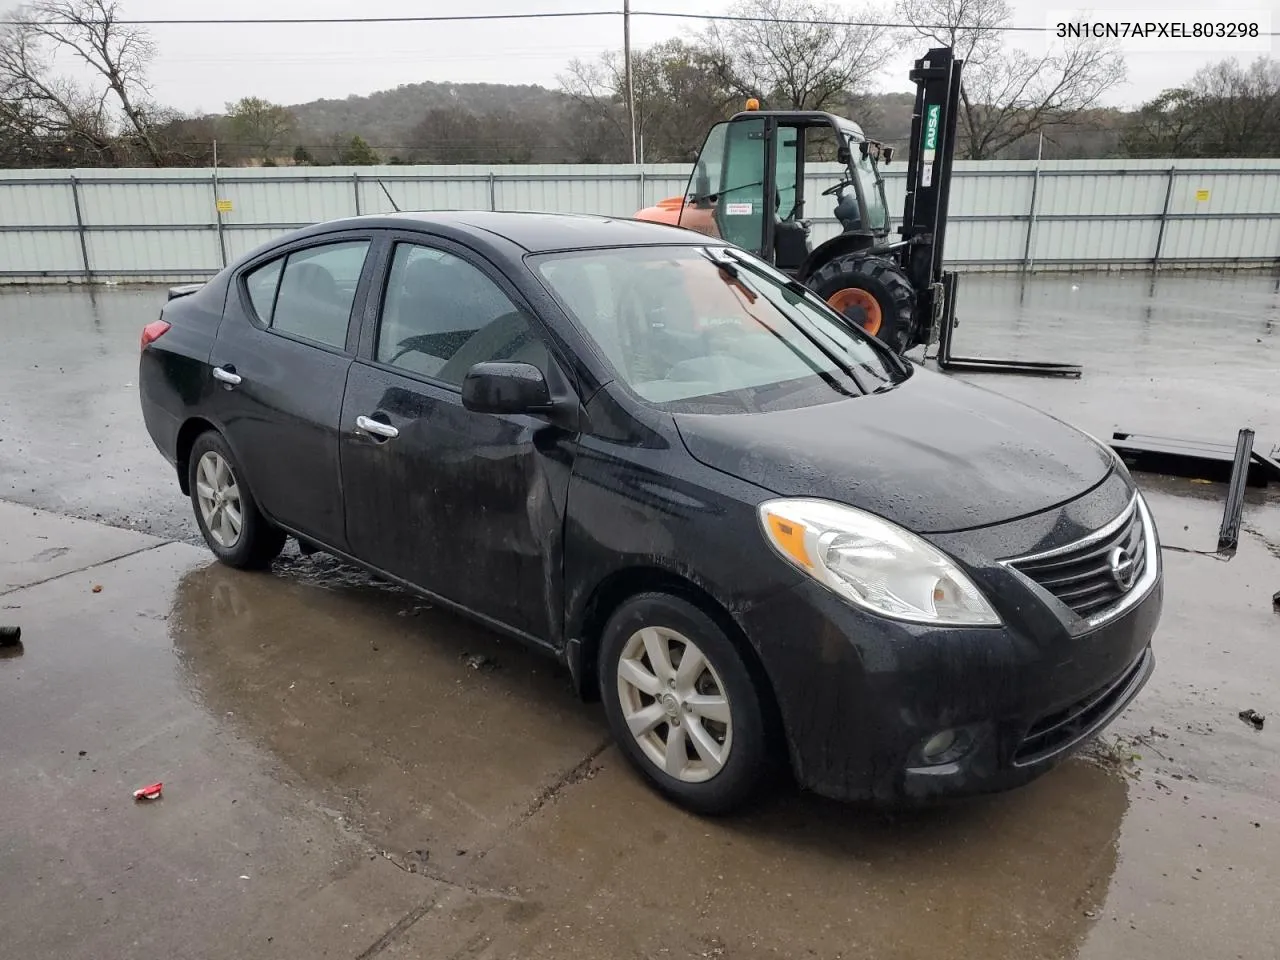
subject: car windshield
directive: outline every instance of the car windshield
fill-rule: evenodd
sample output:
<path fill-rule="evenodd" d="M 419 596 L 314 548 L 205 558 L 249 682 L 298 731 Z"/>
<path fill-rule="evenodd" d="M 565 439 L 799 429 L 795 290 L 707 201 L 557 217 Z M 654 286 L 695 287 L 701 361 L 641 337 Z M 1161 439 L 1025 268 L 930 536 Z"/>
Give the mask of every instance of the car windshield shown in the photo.
<path fill-rule="evenodd" d="M 709 412 L 750 412 L 824 402 L 886 389 L 904 378 L 911 368 L 886 352 L 797 283 L 750 255 L 724 247 L 679 246 L 600 249 L 538 257 L 534 267 L 583 332 L 594 342 L 625 384 L 643 400 L 668 407 Z"/>

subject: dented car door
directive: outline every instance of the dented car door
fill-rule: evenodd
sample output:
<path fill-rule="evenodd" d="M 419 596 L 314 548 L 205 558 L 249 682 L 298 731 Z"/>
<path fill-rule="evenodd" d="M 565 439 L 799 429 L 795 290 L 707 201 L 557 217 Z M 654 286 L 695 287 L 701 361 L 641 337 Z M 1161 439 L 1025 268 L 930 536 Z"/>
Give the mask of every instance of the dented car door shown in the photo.
<path fill-rule="evenodd" d="M 486 359 L 530 362 L 545 370 L 552 360 L 538 322 L 511 285 L 486 262 L 448 241 L 424 243 L 420 235 L 394 243 L 382 272 L 376 332 L 349 370 L 342 412 L 341 459 L 347 535 L 351 551 L 363 561 L 544 644 L 559 636 L 562 613 L 563 514 L 575 440 L 571 433 L 532 416 L 476 413 L 463 408 L 460 387 L 469 367 Z"/>

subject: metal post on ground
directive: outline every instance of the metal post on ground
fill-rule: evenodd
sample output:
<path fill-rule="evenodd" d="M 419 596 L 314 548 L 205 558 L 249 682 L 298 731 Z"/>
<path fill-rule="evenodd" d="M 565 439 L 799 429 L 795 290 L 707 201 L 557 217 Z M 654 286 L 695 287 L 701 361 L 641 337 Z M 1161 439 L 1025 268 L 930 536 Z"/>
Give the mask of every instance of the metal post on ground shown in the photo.
<path fill-rule="evenodd" d="M 211 176 L 211 183 L 215 208 L 216 226 L 222 266 L 226 266 L 228 262 L 224 231 L 224 224 L 219 195 L 217 141 L 213 140 L 213 166 Z"/>
<path fill-rule="evenodd" d="M 1171 202 L 1171 198 L 1176 174 L 1176 168 L 1172 166 L 1167 171 L 1166 193 L 1160 219 L 1157 239 L 1152 264 L 1153 269 L 1157 269 L 1161 259 L 1163 245 Z"/>
<path fill-rule="evenodd" d="M 630 35 L 630 0 L 623 0 L 624 42 L 624 65 L 626 102 L 630 133 L 631 164 L 638 163 L 637 135 Z"/>
<path fill-rule="evenodd" d="M 1043 130 L 1040 133 L 1029 208 L 1028 222 L 1025 240 L 1023 259 L 1023 269 L 1029 271 L 1033 268 L 1034 260 L 1031 254 L 1036 218 L 1038 188 L 1040 177 L 1043 148 Z"/>
<path fill-rule="evenodd" d="M 362 215 L 360 192 L 360 188 L 358 172 L 353 171 L 351 175 L 355 208 L 355 212 L 357 216 Z"/>
<path fill-rule="evenodd" d="M 77 230 L 82 257 L 83 276 L 86 282 L 92 282 L 92 272 L 90 266 L 85 227 L 82 210 L 78 179 L 73 175 L 70 179 Z"/>
<path fill-rule="evenodd" d="M 489 210 L 493 211 L 497 211 L 496 200 L 496 180 L 494 172 L 490 169 L 488 176 Z"/>
<path fill-rule="evenodd" d="M 638 172 L 637 178 L 638 196 L 637 210 L 643 209 L 646 205 L 645 200 L 645 173 L 642 166 Z"/>

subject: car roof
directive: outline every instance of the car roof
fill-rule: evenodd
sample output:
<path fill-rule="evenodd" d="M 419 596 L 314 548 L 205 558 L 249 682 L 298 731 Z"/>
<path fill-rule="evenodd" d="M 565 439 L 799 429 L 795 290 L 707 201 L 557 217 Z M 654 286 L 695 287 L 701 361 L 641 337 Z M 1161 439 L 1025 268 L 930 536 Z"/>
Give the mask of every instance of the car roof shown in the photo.
<path fill-rule="evenodd" d="M 419 227 L 466 234 L 481 231 L 500 237 L 532 253 L 589 248 L 650 245 L 700 245 L 709 242 L 706 236 L 668 225 L 620 218 L 576 214 L 476 211 L 406 212 L 327 223 L 321 226 L 331 229 L 378 221 L 377 225 L 393 228 Z"/>

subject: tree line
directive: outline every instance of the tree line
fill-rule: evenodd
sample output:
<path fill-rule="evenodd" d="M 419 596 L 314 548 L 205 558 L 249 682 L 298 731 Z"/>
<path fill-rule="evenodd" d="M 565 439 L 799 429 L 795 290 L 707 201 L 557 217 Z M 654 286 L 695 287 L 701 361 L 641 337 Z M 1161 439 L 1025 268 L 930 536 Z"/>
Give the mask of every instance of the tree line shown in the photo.
<path fill-rule="evenodd" d="M 870 9 L 853 12 L 814 0 L 745 0 L 730 12 L 739 19 L 714 22 L 701 32 L 632 53 L 634 124 L 641 160 L 687 162 L 695 157 L 709 125 L 734 113 L 749 96 L 775 108 L 824 110 L 853 118 L 873 137 L 900 143 L 908 139 L 912 99 L 909 94 L 876 94 L 873 81 L 892 57 L 904 50 L 918 56 L 930 45 L 951 45 L 966 63 L 958 123 L 958 156 L 968 159 L 1036 156 L 1198 157 L 1280 155 L 1280 63 L 1266 56 L 1246 65 L 1230 59 L 1212 65 L 1132 111 L 1102 108 L 1098 100 L 1126 77 L 1124 61 L 1113 45 L 1077 40 L 1035 56 L 1005 43 L 1013 13 L 1005 0 L 894 0 L 893 18 L 908 29 L 870 25 L 886 17 Z M 156 49 L 146 30 L 123 21 L 120 0 L 34 0 L 13 11 L 0 30 L 0 166 L 207 166 L 216 158 L 223 164 L 291 164 L 625 162 L 631 158 L 631 129 L 623 57 L 617 49 L 566 65 L 558 90 L 490 85 L 490 96 L 426 97 L 426 84 L 370 96 L 363 114 L 346 103 L 337 127 L 322 101 L 291 108 L 252 96 L 228 104 L 221 115 L 188 116 L 154 101 L 146 75 Z M 394 122 L 373 106 L 395 102 Z M 81 65 L 76 77 L 58 68 L 70 59 Z M 864 25 L 831 25 L 838 20 L 864 21 Z"/>

